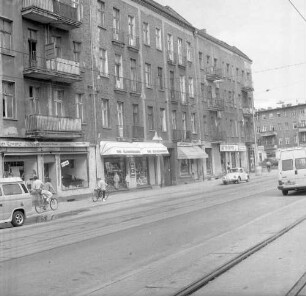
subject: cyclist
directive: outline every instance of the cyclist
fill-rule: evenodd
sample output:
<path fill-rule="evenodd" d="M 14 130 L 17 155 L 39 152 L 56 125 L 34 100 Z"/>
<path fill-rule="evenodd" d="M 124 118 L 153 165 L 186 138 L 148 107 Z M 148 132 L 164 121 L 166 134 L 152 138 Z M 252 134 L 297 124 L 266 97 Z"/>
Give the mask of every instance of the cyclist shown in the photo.
<path fill-rule="evenodd" d="M 105 178 L 98 178 L 97 187 L 98 191 L 98 195 L 99 197 L 102 192 L 102 201 L 105 201 L 106 200 L 105 197 L 106 190 L 107 184 L 104 179 Z"/>

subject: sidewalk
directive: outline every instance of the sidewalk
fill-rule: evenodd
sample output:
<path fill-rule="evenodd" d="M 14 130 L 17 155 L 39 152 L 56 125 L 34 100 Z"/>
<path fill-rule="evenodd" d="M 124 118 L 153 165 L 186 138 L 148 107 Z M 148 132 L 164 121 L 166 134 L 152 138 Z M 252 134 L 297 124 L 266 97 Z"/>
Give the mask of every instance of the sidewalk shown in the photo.
<path fill-rule="evenodd" d="M 47 211 L 41 214 L 37 214 L 34 208 L 28 217 L 30 221 L 34 220 L 42 216 L 44 217 L 44 222 L 52 219 L 54 215 L 62 215 L 65 213 L 79 212 L 83 210 L 90 210 L 97 207 L 115 204 L 119 204 L 123 202 L 127 202 L 148 197 L 158 197 L 162 193 L 173 193 L 177 192 L 180 193 L 184 192 L 188 193 L 196 188 L 204 191 L 207 190 L 213 190 L 214 187 L 219 186 L 223 186 L 221 179 L 211 179 L 210 181 L 206 180 L 202 182 L 196 182 L 187 184 L 183 184 L 165 187 L 157 187 L 122 191 L 112 192 L 106 202 L 99 201 L 93 203 L 91 194 L 73 195 L 63 198 L 59 197 L 59 208 L 55 211 Z M 253 173 L 250 174 L 250 180 L 252 180 L 269 176 L 275 176 L 275 186 L 277 186 L 277 170 L 274 170 L 269 173 L 265 172 L 258 176 Z M 231 186 L 230 184 L 225 186 Z"/>

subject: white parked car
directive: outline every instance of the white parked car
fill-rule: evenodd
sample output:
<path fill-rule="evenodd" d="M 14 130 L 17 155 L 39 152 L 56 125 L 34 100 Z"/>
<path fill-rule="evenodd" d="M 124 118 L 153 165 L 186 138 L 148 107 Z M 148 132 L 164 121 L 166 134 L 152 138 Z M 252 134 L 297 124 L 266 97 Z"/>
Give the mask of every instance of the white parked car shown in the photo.
<path fill-rule="evenodd" d="M 248 182 L 250 178 L 249 179 L 249 174 L 242 168 L 233 168 L 222 178 L 222 182 L 225 186 L 226 185 L 230 183 L 241 183 L 239 182 L 244 181 Z"/>

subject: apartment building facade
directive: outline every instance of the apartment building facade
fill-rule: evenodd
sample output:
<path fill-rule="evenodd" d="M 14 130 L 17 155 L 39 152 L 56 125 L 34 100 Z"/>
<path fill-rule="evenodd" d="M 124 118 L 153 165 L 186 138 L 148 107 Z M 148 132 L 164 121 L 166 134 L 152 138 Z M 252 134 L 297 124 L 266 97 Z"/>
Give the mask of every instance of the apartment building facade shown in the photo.
<path fill-rule="evenodd" d="M 165 186 L 202 180 L 208 176 L 220 174 L 228 161 L 234 166 L 250 167 L 252 151 L 252 125 L 250 113 L 253 103 L 250 66 L 252 61 L 237 49 L 198 30 L 172 9 L 148 0 L 109 0 L 105 1 L 69 0 L 15 0 L 0 3 L 1 36 L 0 63 L 1 92 L 3 99 L 0 124 L 1 176 L 17 175 L 30 182 L 35 174 L 42 179 L 51 178 L 53 184 L 61 195 L 88 193 L 94 188 L 97 177 L 102 177 L 112 184 L 115 173 L 119 175 L 121 188 L 128 181 L 130 188 L 140 188 L 144 186 Z M 231 78 L 237 67 L 241 79 Z M 199 65 L 201 51 L 203 66 Z M 248 78 L 247 83 L 242 78 L 243 74 Z"/>
<path fill-rule="evenodd" d="M 259 161 L 263 161 L 265 156 L 268 157 L 275 157 L 278 149 L 300 146 L 306 146 L 306 104 L 299 104 L 297 105 L 287 104 L 277 108 L 271 108 L 258 110 L 255 115 L 256 131 L 257 142 L 259 149 L 265 152 L 263 157 L 259 154 Z"/>

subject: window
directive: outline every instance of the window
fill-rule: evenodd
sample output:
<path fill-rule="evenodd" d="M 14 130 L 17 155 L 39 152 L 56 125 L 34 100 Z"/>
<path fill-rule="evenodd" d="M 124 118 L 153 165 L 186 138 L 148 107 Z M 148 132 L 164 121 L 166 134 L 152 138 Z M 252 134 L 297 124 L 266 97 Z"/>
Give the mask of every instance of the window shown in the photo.
<path fill-rule="evenodd" d="M 37 31 L 29 29 L 28 32 L 28 38 L 29 56 L 29 66 L 31 66 L 36 67 L 37 65 L 36 47 L 37 41 Z"/>
<path fill-rule="evenodd" d="M 118 40 L 119 40 L 120 24 L 120 11 L 118 9 L 114 8 L 113 9 L 113 39 Z"/>
<path fill-rule="evenodd" d="M 158 67 L 158 86 L 160 90 L 163 90 L 164 86 L 163 88 L 163 69 L 160 67 Z"/>
<path fill-rule="evenodd" d="M 29 92 L 30 106 L 30 110 L 31 114 L 40 114 L 40 106 L 39 102 L 40 96 L 40 89 L 39 87 L 29 86 Z"/>
<path fill-rule="evenodd" d="M 294 143 L 297 144 L 298 144 L 298 136 L 296 135 L 294 135 Z"/>
<path fill-rule="evenodd" d="M 196 132 L 196 115 L 197 114 L 193 113 L 191 115 L 191 129 L 193 134 L 197 133 Z"/>
<path fill-rule="evenodd" d="M 185 76 L 180 76 L 180 89 L 181 101 L 182 103 L 186 103 L 186 96 L 185 81 Z"/>
<path fill-rule="evenodd" d="M 109 100 L 107 99 L 102 99 L 102 107 L 101 105 L 102 113 L 102 126 L 105 128 L 109 128 L 110 126 L 110 122 L 109 118 L 110 120 L 109 114 L 110 110 L 109 109 Z"/>
<path fill-rule="evenodd" d="M 208 54 L 206 57 L 206 65 L 209 66 L 210 64 L 210 57 Z"/>
<path fill-rule="evenodd" d="M 269 113 L 269 118 L 272 119 L 273 117 L 273 113 Z"/>
<path fill-rule="evenodd" d="M 75 96 L 76 112 L 76 117 L 81 119 L 82 123 L 86 122 L 85 121 L 84 112 L 83 96 L 84 98 L 83 94 L 76 94 Z"/>
<path fill-rule="evenodd" d="M 115 82 L 116 80 L 115 86 L 116 88 L 123 89 L 123 79 L 122 75 L 123 71 L 122 66 L 122 56 L 120 55 L 115 54 Z"/>
<path fill-rule="evenodd" d="M 172 125 L 172 129 L 175 130 L 177 129 L 177 115 L 176 110 L 173 110 L 171 113 L 171 119 Z"/>
<path fill-rule="evenodd" d="M 152 86 L 152 79 L 151 68 L 151 64 L 145 63 L 145 86 L 149 88 L 153 87 Z"/>
<path fill-rule="evenodd" d="M 182 65 L 183 63 L 183 50 L 182 46 L 183 40 L 180 38 L 177 39 L 177 44 L 178 56 L 179 64 Z"/>
<path fill-rule="evenodd" d="M 216 69 L 218 65 L 218 59 L 216 58 L 214 58 L 214 68 Z"/>
<path fill-rule="evenodd" d="M 287 122 L 285 122 L 285 130 L 289 130 L 289 123 Z"/>
<path fill-rule="evenodd" d="M 0 17 L 0 49 L 2 48 L 7 49 L 11 49 L 12 47 L 11 41 L 12 33 L 12 22 L 7 20 L 1 19 Z"/>
<path fill-rule="evenodd" d="M 51 40 L 54 44 L 55 48 L 55 53 L 56 57 L 61 58 L 62 56 L 62 50 L 61 43 L 62 41 L 61 37 L 56 36 L 52 36 L 51 39 Z"/>
<path fill-rule="evenodd" d="M 20 184 L 3 184 L 3 187 L 2 185 L 4 195 L 14 195 L 21 194 L 23 193 L 20 186 L 18 185 Z"/>
<path fill-rule="evenodd" d="M 174 52 L 173 41 L 173 36 L 171 34 L 167 34 L 167 44 L 168 58 L 172 61 L 174 61 L 174 54 L 173 50 Z"/>
<path fill-rule="evenodd" d="M 73 48 L 74 60 L 76 62 L 80 62 L 81 45 L 81 43 L 79 42 L 75 42 L 74 40 L 73 44 Z"/>
<path fill-rule="evenodd" d="M 201 52 L 199 52 L 199 65 L 201 70 L 203 70 L 203 53 Z"/>
<path fill-rule="evenodd" d="M 143 24 L 143 36 L 144 44 L 146 45 L 150 45 L 150 39 L 149 24 L 145 22 Z"/>
<path fill-rule="evenodd" d="M 105 24 L 105 2 L 98 0 L 98 25 L 104 27 L 104 28 L 106 27 Z"/>
<path fill-rule="evenodd" d="M 137 90 L 137 71 L 136 60 L 134 59 L 130 59 L 130 67 L 131 83 L 131 91 L 136 92 Z"/>
<path fill-rule="evenodd" d="M 201 92 L 201 97 L 205 100 L 206 99 L 205 92 L 205 84 L 203 83 L 202 82 L 200 86 Z"/>
<path fill-rule="evenodd" d="M 161 30 L 160 28 L 156 28 L 155 32 L 156 40 L 156 48 L 160 50 L 162 50 L 162 41 Z"/>
<path fill-rule="evenodd" d="M 117 119 L 119 134 L 120 137 L 123 137 L 123 124 L 124 126 L 123 117 L 123 102 L 117 102 Z"/>
<path fill-rule="evenodd" d="M 229 78 L 230 73 L 229 72 L 230 66 L 227 62 L 226 67 L 226 73 Z"/>
<path fill-rule="evenodd" d="M 134 126 L 138 126 L 139 124 L 139 105 L 137 104 L 133 104 L 133 124 Z"/>
<path fill-rule="evenodd" d="M 294 170 L 293 169 L 293 161 L 292 159 L 288 159 L 286 160 L 282 160 L 282 171 Z"/>
<path fill-rule="evenodd" d="M 193 78 L 191 77 L 190 76 L 188 80 L 189 96 L 190 98 L 194 98 L 194 87 Z"/>
<path fill-rule="evenodd" d="M 160 111 L 160 128 L 162 132 L 166 132 L 167 131 L 166 122 L 166 110 L 163 108 L 161 108 Z"/>
<path fill-rule="evenodd" d="M 148 126 L 149 130 L 154 130 L 154 123 L 153 112 L 153 108 L 152 106 L 148 106 Z"/>
<path fill-rule="evenodd" d="M 186 140 L 187 138 L 187 125 L 186 116 L 186 112 L 182 112 L 182 122 L 183 136 L 183 140 Z"/>
<path fill-rule="evenodd" d="M 136 17 L 128 15 L 128 35 L 129 45 L 132 46 L 136 46 L 136 42 L 135 29 L 135 18 Z"/>
<path fill-rule="evenodd" d="M 306 169 L 306 158 L 296 158 L 295 161 L 295 166 L 297 170 L 300 169 Z"/>
<path fill-rule="evenodd" d="M 103 49 L 100 48 L 100 52 L 99 68 L 100 75 L 108 77 L 108 59 L 107 50 Z"/>
<path fill-rule="evenodd" d="M 169 72 L 170 76 L 170 90 L 173 91 L 175 90 L 175 84 L 174 75 L 174 71 L 171 71 Z"/>
<path fill-rule="evenodd" d="M 54 115 L 59 117 L 64 116 L 63 104 L 64 94 L 64 90 L 55 90 L 54 93 Z"/>
<path fill-rule="evenodd" d="M 282 138 L 279 138 L 279 145 L 282 145 L 282 141 L 283 142 Z"/>
<path fill-rule="evenodd" d="M 11 82 L 2 81 L 3 101 L 3 118 L 11 119 L 15 117 L 14 111 L 15 101 L 15 83 Z"/>
<path fill-rule="evenodd" d="M 290 138 L 285 138 L 285 144 L 288 145 L 290 144 Z"/>
<path fill-rule="evenodd" d="M 192 60 L 191 44 L 190 42 L 186 42 L 187 57 L 187 61 L 191 62 Z"/>

